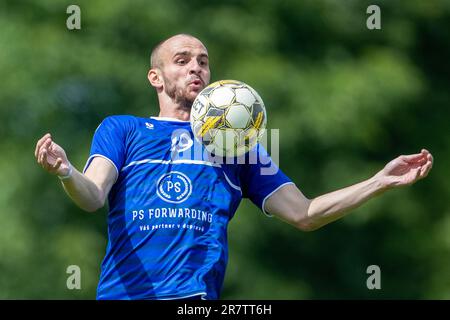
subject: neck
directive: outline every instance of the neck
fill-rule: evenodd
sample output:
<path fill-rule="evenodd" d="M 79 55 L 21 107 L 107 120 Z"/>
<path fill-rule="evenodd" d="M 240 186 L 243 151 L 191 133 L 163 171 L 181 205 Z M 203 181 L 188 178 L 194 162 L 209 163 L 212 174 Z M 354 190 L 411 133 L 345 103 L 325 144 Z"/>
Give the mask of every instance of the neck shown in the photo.
<path fill-rule="evenodd" d="M 173 118 L 184 121 L 189 121 L 190 117 L 190 110 L 188 111 L 180 109 L 170 110 L 165 110 L 161 109 L 159 115 L 157 116 L 162 117 Z"/>
<path fill-rule="evenodd" d="M 188 121 L 190 118 L 191 106 L 192 104 L 187 105 L 186 103 L 177 103 L 171 99 L 164 99 L 163 97 L 159 97 L 159 101 L 160 109 L 159 117 L 175 118 L 179 120 Z"/>

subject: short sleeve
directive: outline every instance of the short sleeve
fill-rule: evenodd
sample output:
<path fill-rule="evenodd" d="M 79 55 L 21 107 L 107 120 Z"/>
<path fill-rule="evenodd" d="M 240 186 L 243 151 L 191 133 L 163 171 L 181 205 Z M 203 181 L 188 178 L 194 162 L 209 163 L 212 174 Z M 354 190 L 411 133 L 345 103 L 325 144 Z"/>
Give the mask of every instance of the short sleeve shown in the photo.
<path fill-rule="evenodd" d="M 290 178 L 285 175 L 262 146 L 258 143 L 257 147 L 248 153 L 248 157 L 245 164 L 241 166 L 240 177 L 241 188 L 243 191 L 243 197 L 248 198 L 263 211 L 266 215 L 271 216 L 271 215 L 264 211 L 264 204 L 267 198 L 283 186 L 289 184 L 293 184 Z"/>
<path fill-rule="evenodd" d="M 86 171 L 92 161 L 96 157 L 100 157 L 104 158 L 112 163 L 116 169 L 118 177 L 125 160 L 126 144 L 126 130 L 125 123 L 121 117 L 117 116 L 112 116 L 103 120 L 102 122 L 95 131 L 91 146 L 90 155 L 83 170 L 83 174 Z"/>

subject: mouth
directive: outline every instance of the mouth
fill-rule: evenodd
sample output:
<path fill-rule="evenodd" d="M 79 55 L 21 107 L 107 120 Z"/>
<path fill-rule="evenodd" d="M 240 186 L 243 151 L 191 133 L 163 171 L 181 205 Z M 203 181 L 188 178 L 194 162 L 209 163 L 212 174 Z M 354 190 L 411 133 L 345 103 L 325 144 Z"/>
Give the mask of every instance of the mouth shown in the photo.
<path fill-rule="evenodd" d="M 196 80 L 191 81 L 188 83 L 188 87 L 189 86 L 195 89 L 202 89 L 203 87 L 203 83 L 200 79 L 196 79 Z"/>

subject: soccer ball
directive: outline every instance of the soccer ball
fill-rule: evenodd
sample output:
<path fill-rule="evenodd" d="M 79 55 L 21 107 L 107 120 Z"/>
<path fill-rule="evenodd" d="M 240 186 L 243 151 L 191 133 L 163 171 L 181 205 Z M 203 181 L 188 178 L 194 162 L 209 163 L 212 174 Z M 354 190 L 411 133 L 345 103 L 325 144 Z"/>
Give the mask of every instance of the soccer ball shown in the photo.
<path fill-rule="evenodd" d="M 244 154 L 256 146 L 258 140 L 264 132 L 266 124 L 266 112 L 264 104 L 258 93 L 252 88 L 243 82 L 232 80 L 222 80 L 213 83 L 204 88 L 198 95 L 193 103 L 190 118 L 190 124 L 196 140 L 200 141 L 210 153 L 222 157 L 237 157 Z"/>

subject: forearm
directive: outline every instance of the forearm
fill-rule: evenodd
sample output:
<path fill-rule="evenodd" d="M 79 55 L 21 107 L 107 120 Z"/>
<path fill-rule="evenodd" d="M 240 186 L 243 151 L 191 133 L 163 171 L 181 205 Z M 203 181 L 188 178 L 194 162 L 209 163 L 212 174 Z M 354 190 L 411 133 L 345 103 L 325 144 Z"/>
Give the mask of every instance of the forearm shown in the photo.
<path fill-rule="evenodd" d="M 264 204 L 264 210 L 278 217 L 304 231 L 310 231 L 315 230 L 346 215 L 350 210 L 359 206 L 373 197 L 385 191 L 390 188 L 409 185 L 427 176 L 433 164 L 433 157 L 427 150 L 423 149 L 420 153 L 412 155 L 400 156 L 389 162 L 384 168 L 371 178 L 357 184 L 311 199 L 306 198 L 300 190 L 294 184 L 289 184 L 278 190 L 270 196 Z"/>
<path fill-rule="evenodd" d="M 73 169 L 71 177 L 67 179 L 61 181 L 64 189 L 67 194 L 74 202 L 78 206 L 82 209 L 86 211 L 91 212 L 95 211 L 100 208 L 104 205 L 104 197 L 100 188 L 92 181 L 73 167 Z"/>
<path fill-rule="evenodd" d="M 385 191 L 386 189 L 379 181 L 376 177 L 372 177 L 372 178 L 351 186 L 329 193 L 322 195 L 311 200 L 305 220 L 311 230 L 317 229 L 346 215 L 350 210 L 355 208 L 366 202 L 371 198 Z"/>

